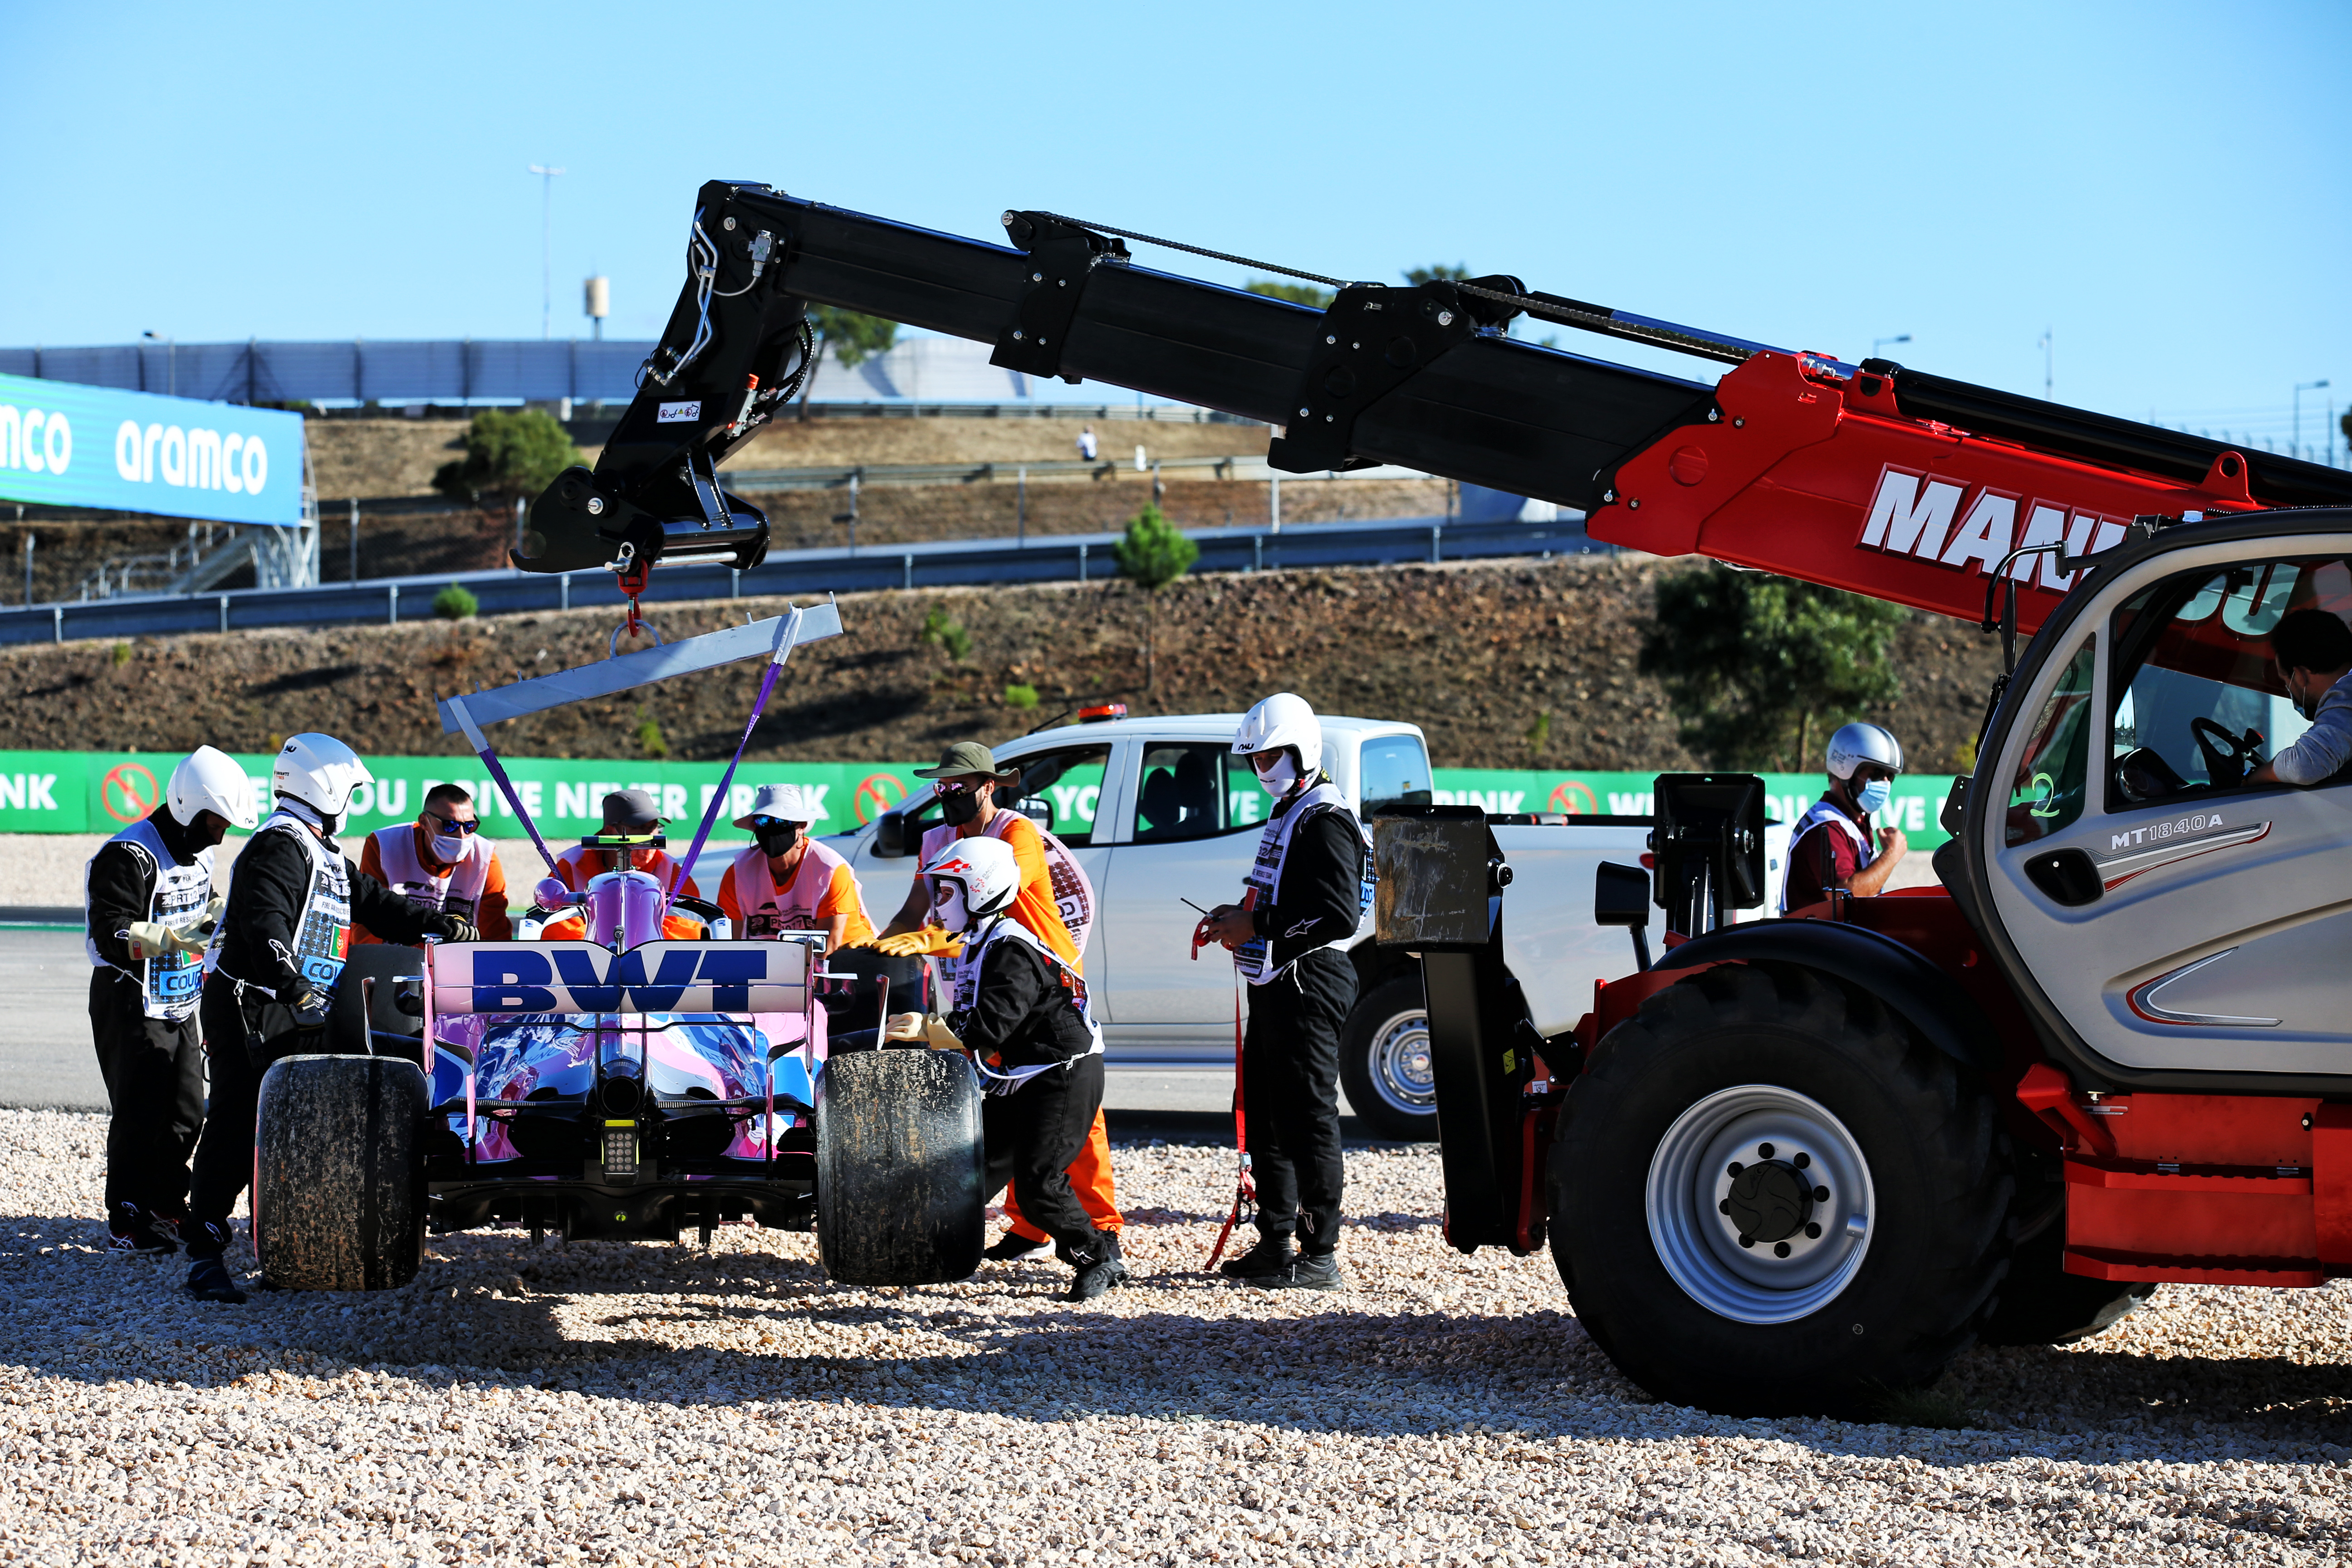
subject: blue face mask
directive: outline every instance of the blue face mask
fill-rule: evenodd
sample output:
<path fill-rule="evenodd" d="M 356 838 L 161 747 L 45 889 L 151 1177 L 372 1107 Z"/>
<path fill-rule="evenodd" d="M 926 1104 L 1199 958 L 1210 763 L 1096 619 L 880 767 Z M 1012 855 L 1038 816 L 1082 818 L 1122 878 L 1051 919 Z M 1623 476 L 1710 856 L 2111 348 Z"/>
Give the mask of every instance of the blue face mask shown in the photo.
<path fill-rule="evenodd" d="M 1857 793 L 1856 799 L 1861 811 L 1867 816 L 1874 816 L 1887 805 L 1891 798 L 1891 782 L 1885 779 L 1877 779 L 1865 785 Z"/>

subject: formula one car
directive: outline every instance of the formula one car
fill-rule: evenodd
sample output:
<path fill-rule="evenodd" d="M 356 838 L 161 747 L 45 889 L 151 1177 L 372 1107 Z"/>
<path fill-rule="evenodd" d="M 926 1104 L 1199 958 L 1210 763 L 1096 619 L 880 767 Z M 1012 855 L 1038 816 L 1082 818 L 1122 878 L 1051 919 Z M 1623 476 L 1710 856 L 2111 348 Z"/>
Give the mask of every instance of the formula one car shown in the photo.
<path fill-rule="evenodd" d="M 706 1244 L 723 1220 L 816 1232 L 825 1269 L 844 1284 L 907 1285 L 964 1279 L 977 1268 L 983 1239 L 982 1162 L 977 1082 L 963 1058 L 879 1045 L 893 966 L 873 954 L 828 955 L 822 931 L 738 942 L 716 905 L 667 894 L 660 881 L 621 858 L 578 893 L 544 879 L 511 942 L 358 948 L 341 975 L 330 1053 L 286 1058 L 265 1076 L 257 1117 L 253 1237 L 266 1279 L 286 1289 L 396 1289 L 418 1272 L 425 1234 L 506 1223 L 573 1238 L 677 1238 L 691 1226 Z M 638 683 L 732 658 L 745 644 L 772 657 L 761 703 L 792 645 L 839 630 L 829 605 L 444 703 L 504 785 L 504 771 L 478 738 L 480 723 L 566 701 L 594 682 Z M 576 922 L 583 940 L 533 940 L 558 921 Z M 680 915 L 701 929 L 698 939 L 663 939 Z"/>

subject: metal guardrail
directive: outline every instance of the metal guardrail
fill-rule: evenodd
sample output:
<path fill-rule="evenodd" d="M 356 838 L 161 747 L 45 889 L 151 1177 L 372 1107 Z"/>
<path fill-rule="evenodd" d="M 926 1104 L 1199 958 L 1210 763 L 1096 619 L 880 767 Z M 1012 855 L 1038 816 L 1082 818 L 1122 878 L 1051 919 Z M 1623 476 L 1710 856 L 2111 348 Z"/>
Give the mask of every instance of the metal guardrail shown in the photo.
<path fill-rule="evenodd" d="M 1099 479 L 1126 474 L 1139 479 L 1158 471 L 1212 471 L 1217 479 L 1255 480 L 1287 478 L 1306 484 L 1329 479 L 1424 479 L 1432 477 L 1421 471 L 1390 465 L 1328 473 L 1288 474 L 1271 468 L 1264 453 L 1224 456 L 1188 456 L 1148 459 L 1146 468 L 1137 471 L 1130 461 L 1066 459 L 933 464 L 870 464 L 764 469 L 719 468 L 719 479 L 737 493 L 769 492 L 845 488 L 855 479 L 863 486 L 1013 482 L 1024 476 L 1033 479 Z"/>
<path fill-rule="evenodd" d="M 454 581 L 472 592 L 484 616 L 616 602 L 608 574 L 585 572 L 551 576 L 505 571 L 366 580 L 339 585 L 118 599 L 0 611 L 0 645 L 425 619 L 433 595 Z M 735 573 L 719 566 L 663 568 L 654 572 L 644 599 L 649 603 L 1061 581 L 1093 582 L 1115 575 L 1117 532 L 948 542 L 776 552 L 753 571 Z M 1589 541 L 1578 518 L 1546 523 L 1454 521 L 1427 517 L 1382 521 L 1185 531 L 1200 550 L 1197 572 L 1233 572 L 1445 561 L 1525 555 L 1614 554 L 1615 547 Z"/>

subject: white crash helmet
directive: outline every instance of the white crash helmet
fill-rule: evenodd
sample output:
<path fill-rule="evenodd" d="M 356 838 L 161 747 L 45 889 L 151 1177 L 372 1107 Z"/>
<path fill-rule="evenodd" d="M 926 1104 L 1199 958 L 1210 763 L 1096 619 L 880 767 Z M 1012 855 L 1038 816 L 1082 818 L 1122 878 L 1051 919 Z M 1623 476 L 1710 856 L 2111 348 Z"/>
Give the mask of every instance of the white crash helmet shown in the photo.
<path fill-rule="evenodd" d="M 974 921 L 1009 908 L 1020 888 L 1020 873 L 1015 855 L 1010 846 L 990 836 L 951 839 L 924 864 L 921 873 L 936 886 L 940 881 L 953 881 L 961 887 L 967 910 Z"/>
<path fill-rule="evenodd" d="M 296 800 L 311 808 L 331 824 L 344 814 L 354 788 L 361 784 L 373 782 L 372 773 L 351 747 L 331 736 L 312 732 L 294 735 L 286 742 L 275 759 L 272 774 L 272 794 Z"/>
<path fill-rule="evenodd" d="M 1898 774 L 1904 771 L 1903 752 L 1898 741 L 1888 730 L 1874 724 L 1856 721 L 1839 728 L 1830 739 L 1826 752 L 1827 770 L 1832 777 L 1848 781 L 1864 763 L 1874 763 Z"/>
<path fill-rule="evenodd" d="M 1244 755 L 1287 747 L 1296 749 L 1303 776 L 1311 779 L 1319 769 L 1322 746 L 1321 726 L 1308 702 L 1295 694 L 1285 692 L 1267 697 L 1246 712 L 1230 748 L 1234 755 Z"/>
<path fill-rule="evenodd" d="M 218 749 L 206 744 L 198 748 L 175 767 L 166 786 L 166 803 L 173 818 L 184 826 L 193 825 L 199 814 L 211 810 L 240 831 L 252 832 L 258 824 L 249 781 L 242 766 Z"/>

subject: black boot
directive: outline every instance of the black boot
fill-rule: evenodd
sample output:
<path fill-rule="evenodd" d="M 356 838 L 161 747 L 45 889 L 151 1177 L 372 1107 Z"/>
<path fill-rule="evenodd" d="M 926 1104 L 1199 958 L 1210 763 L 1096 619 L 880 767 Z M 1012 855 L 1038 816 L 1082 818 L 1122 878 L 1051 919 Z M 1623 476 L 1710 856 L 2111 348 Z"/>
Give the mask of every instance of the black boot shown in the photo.
<path fill-rule="evenodd" d="M 174 1223 L 134 1202 L 119 1201 L 110 1220 L 110 1247 L 115 1250 L 166 1257 L 179 1250 L 179 1238 Z"/>
<path fill-rule="evenodd" d="M 1244 1283 L 1256 1283 L 1269 1279 L 1287 1268 L 1297 1257 L 1290 1236 L 1286 1233 L 1261 1233 L 1255 1244 L 1247 1250 L 1225 1260 L 1218 1268 L 1223 1278 Z"/>
<path fill-rule="evenodd" d="M 191 1220 L 184 1222 L 182 1234 L 190 1253 L 191 1269 L 184 1289 L 196 1299 L 241 1305 L 247 1299 L 222 1261 L 231 1236 L 228 1226 L 221 1222 Z"/>
<path fill-rule="evenodd" d="M 1260 1289 L 1307 1289 L 1328 1291 L 1344 1289 L 1346 1283 L 1337 1266 L 1335 1254 L 1331 1252 L 1303 1253 L 1297 1255 L 1284 1267 L 1268 1276 L 1247 1279 L 1244 1282 Z"/>
<path fill-rule="evenodd" d="M 1067 1258 L 1078 1270 L 1065 1298 L 1072 1301 L 1090 1300 L 1104 1294 L 1113 1287 L 1127 1282 L 1129 1275 L 1122 1261 L 1117 1235 L 1097 1230 L 1086 1251 L 1071 1250 Z"/>
<path fill-rule="evenodd" d="M 992 1261 L 1013 1261 L 1028 1257 L 1048 1247 L 1051 1243 L 1045 1241 L 1035 1241 L 1009 1231 L 983 1251 L 983 1258 Z"/>

